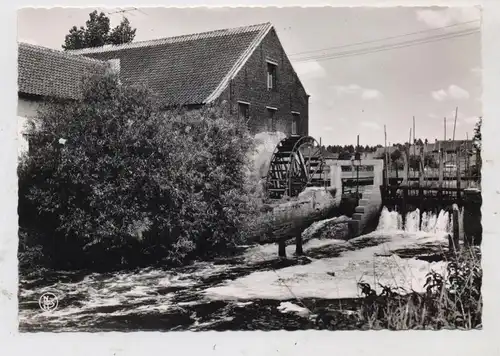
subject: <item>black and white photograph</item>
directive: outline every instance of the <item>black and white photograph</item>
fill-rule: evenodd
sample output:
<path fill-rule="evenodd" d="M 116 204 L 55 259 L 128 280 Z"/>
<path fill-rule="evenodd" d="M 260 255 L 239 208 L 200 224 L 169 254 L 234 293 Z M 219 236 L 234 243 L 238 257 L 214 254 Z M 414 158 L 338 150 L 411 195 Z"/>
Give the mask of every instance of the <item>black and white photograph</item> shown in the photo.
<path fill-rule="evenodd" d="M 482 211 L 482 11 L 480 7 L 203 7 L 177 8 L 139 7 L 22 8 L 17 11 L 18 247 L 18 332 L 256 331 L 339 330 L 474 330 L 483 328 Z"/>

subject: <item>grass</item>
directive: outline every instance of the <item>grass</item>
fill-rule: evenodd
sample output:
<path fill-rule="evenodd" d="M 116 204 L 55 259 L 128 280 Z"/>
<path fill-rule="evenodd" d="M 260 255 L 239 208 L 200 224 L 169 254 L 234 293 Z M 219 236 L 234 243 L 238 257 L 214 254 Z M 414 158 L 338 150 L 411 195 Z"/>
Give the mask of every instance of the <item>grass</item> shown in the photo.
<path fill-rule="evenodd" d="M 468 330 L 481 328 L 482 303 L 481 290 L 482 279 L 481 254 L 479 247 L 464 247 L 460 252 L 449 258 L 446 273 L 442 275 L 431 271 L 427 276 L 424 293 L 417 293 L 403 294 L 398 289 L 380 285 L 382 291 L 378 293 L 367 283 L 357 283 L 363 296 L 355 313 L 337 313 L 335 320 L 324 315 L 318 315 L 323 321 L 323 326 L 328 329 L 345 329 L 341 325 L 349 324 L 350 328 L 354 326 L 359 329 L 424 330 L 457 329 Z"/>

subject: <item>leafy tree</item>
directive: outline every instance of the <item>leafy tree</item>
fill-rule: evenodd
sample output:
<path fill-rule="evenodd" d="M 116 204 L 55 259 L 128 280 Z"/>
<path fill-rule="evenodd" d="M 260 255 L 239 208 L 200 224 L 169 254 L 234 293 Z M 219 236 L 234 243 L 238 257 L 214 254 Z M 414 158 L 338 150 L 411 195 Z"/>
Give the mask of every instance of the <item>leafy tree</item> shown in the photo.
<path fill-rule="evenodd" d="M 142 87 L 119 85 L 116 77 L 109 76 L 102 78 L 94 78 L 87 83 L 83 100 L 60 104 L 52 103 L 41 109 L 38 115 L 40 126 L 29 130 L 31 138 L 30 151 L 22 160 L 19 167 L 19 219 L 22 230 L 34 232 L 31 241 L 43 247 L 43 255 L 52 257 L 52 267 L 65 268 L 89 268 L 145 265 L 159 261 L 181 262 L 195 258 L 227 252 L 245 237 L 245 223 L 252 209 L 247 171 L 249 151 L 253 143 L 244 122 L 228 114 L 229 110 L 216 108 L 188 111 L 161 111 L 158 103 L 148 90 Z"/>
<path fill-rule="evenodd" d="M 87 47 L 97 47 L 102 46 L 108 43 L 108 37 L 110 29 L 110 20 L 102 11 L 99 15 L 96 10 L 89 14 L 90 19 L 86 21 L 86 30 L 84 34 L 84 40 Z"/>
<path fill-rule="evenodd" d="M 110 19 L 102 12 L 93 11 L 89 16 L 85 27 L 81 26 L 78 29 L 75 25 L 71 28 L 65 38 L 65 43 L 61 46 L 65 50 L 69 50 L 102 46 L 108 44 L 112 44 L 116 45 L 131 42 L 135 38 L 136 30 L 131 28 L 129 20 L 125 17 L 121 23 L 110 32 Z"/>
<path fill-rule="evenodd" d="M 400 150 L 398 149 L 397 149 L 393 151 L 390 156 L 392 167 L 392 168 L 396 169 L 396 173 L 397 175 L 397 170 L 403 168 L 403 163 L 401 162 L 402 154 Z"/>
<path fill-rule="evenodd" d="M 475 125 L 474 130 L 474 134 L 473 139 L 474 147 L 480 150 L 481 148 L 482 134 L 481 136 L 482 117 L 480 117 Z"/>
<path fill-rule="evenodd" d="M 399 160 L 400 158 L 401 160 L 402 155 L 400 150 L 398 149 L 397 149 L 393 151 L 390 157 L 391 157 L 391 161 L 395 162 Z"/>
<path fill-rule="evenodd" d="M 68 35 L 66 35 L 65 42 L 66 43 L 62 46 L 65 50 L 70 49 L 80 49 L 85 48 L 85 28 L 81 26 L 80 28 L 73 26 L 70 30 Z"/>
<path fill-rule="evenodd" d="M 124 18 L 120 25 L 114 28 L 111 32 L 108 38 L 108 43 L 116 45 L 126 43 L 132 42 L 135 37 L 136 29 L 131 28 L 129 20 L 126 18 Z"/>

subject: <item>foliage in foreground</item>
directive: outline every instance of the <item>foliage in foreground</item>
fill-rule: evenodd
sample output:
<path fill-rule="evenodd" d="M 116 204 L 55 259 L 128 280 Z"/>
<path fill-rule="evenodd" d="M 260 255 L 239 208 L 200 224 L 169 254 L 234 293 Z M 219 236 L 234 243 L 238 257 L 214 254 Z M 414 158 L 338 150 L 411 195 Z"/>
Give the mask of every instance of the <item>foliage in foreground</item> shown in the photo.
<path fill-rule="evenodd" d="M 188 111 L 162 111 L 153 96 L 144 88 L 119 85 L 115 76 L 94 78 L 87 83 L 84 99 L 76 102 L 50 105 L 40 110 L 38 127 L 30 127 L 30 153 L 23 158 L 19 167 L 19 193 L 20 241 L 21 262 L 29 265 L 30 255 L 40 258 L 40 246 L 45 257 L 50 258 L 53 266 L 59 268 L 85 268 L 136 265 L 158 261 L 179 262 L 229 251 L 236 243 L 245 238 L 242 227 L 253 208 L 248 192 L 249 186 L 247 179 L 248 153 L 252 146 L 252 141 L 245 124 L 222 109 L 211 108 Z"/>
<path fill-rule="evenodd" d="M 382 292 L 378 293 L 367 283 L 358 283 L 363 296 L 358 312 L 341 313 L 337 312 L 335 320 L 329 320 L 324 326 L 331 329 L 390 329 L 394 330 L 425 329 L 437 330 L 442 329 L 473 329 L 481 327 L 482 304 L 481 290 L 482 280 L 482 273 L 479 248 L 475 247 L 465 248 L 458 256 L 450 258 L 445 276 L 435 272 L 429 272 L 425 286 L 426 291 L 422 293 L 403 294 L 391 287 L 382 286 Z"/>

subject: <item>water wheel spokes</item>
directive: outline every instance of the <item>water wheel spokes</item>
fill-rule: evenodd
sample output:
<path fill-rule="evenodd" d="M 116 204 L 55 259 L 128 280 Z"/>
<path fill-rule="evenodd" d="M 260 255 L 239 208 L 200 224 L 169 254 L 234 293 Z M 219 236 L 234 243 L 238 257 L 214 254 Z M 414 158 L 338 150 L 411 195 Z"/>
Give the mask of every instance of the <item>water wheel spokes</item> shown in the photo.
<path fill-rule="evenodd" d="M 318 143 L 314 138 L 307 136 L 292 136 L 284 139 L 278 144 L 272 155 L 268 173 L 266 179 L 266 187 L 268 196 L 272 199 L 278 199 L 284 196 L 296 196 L 308 186 L 322 186 L 325 184 L 324 175 L 324 160 L 321 149 Z"/>

